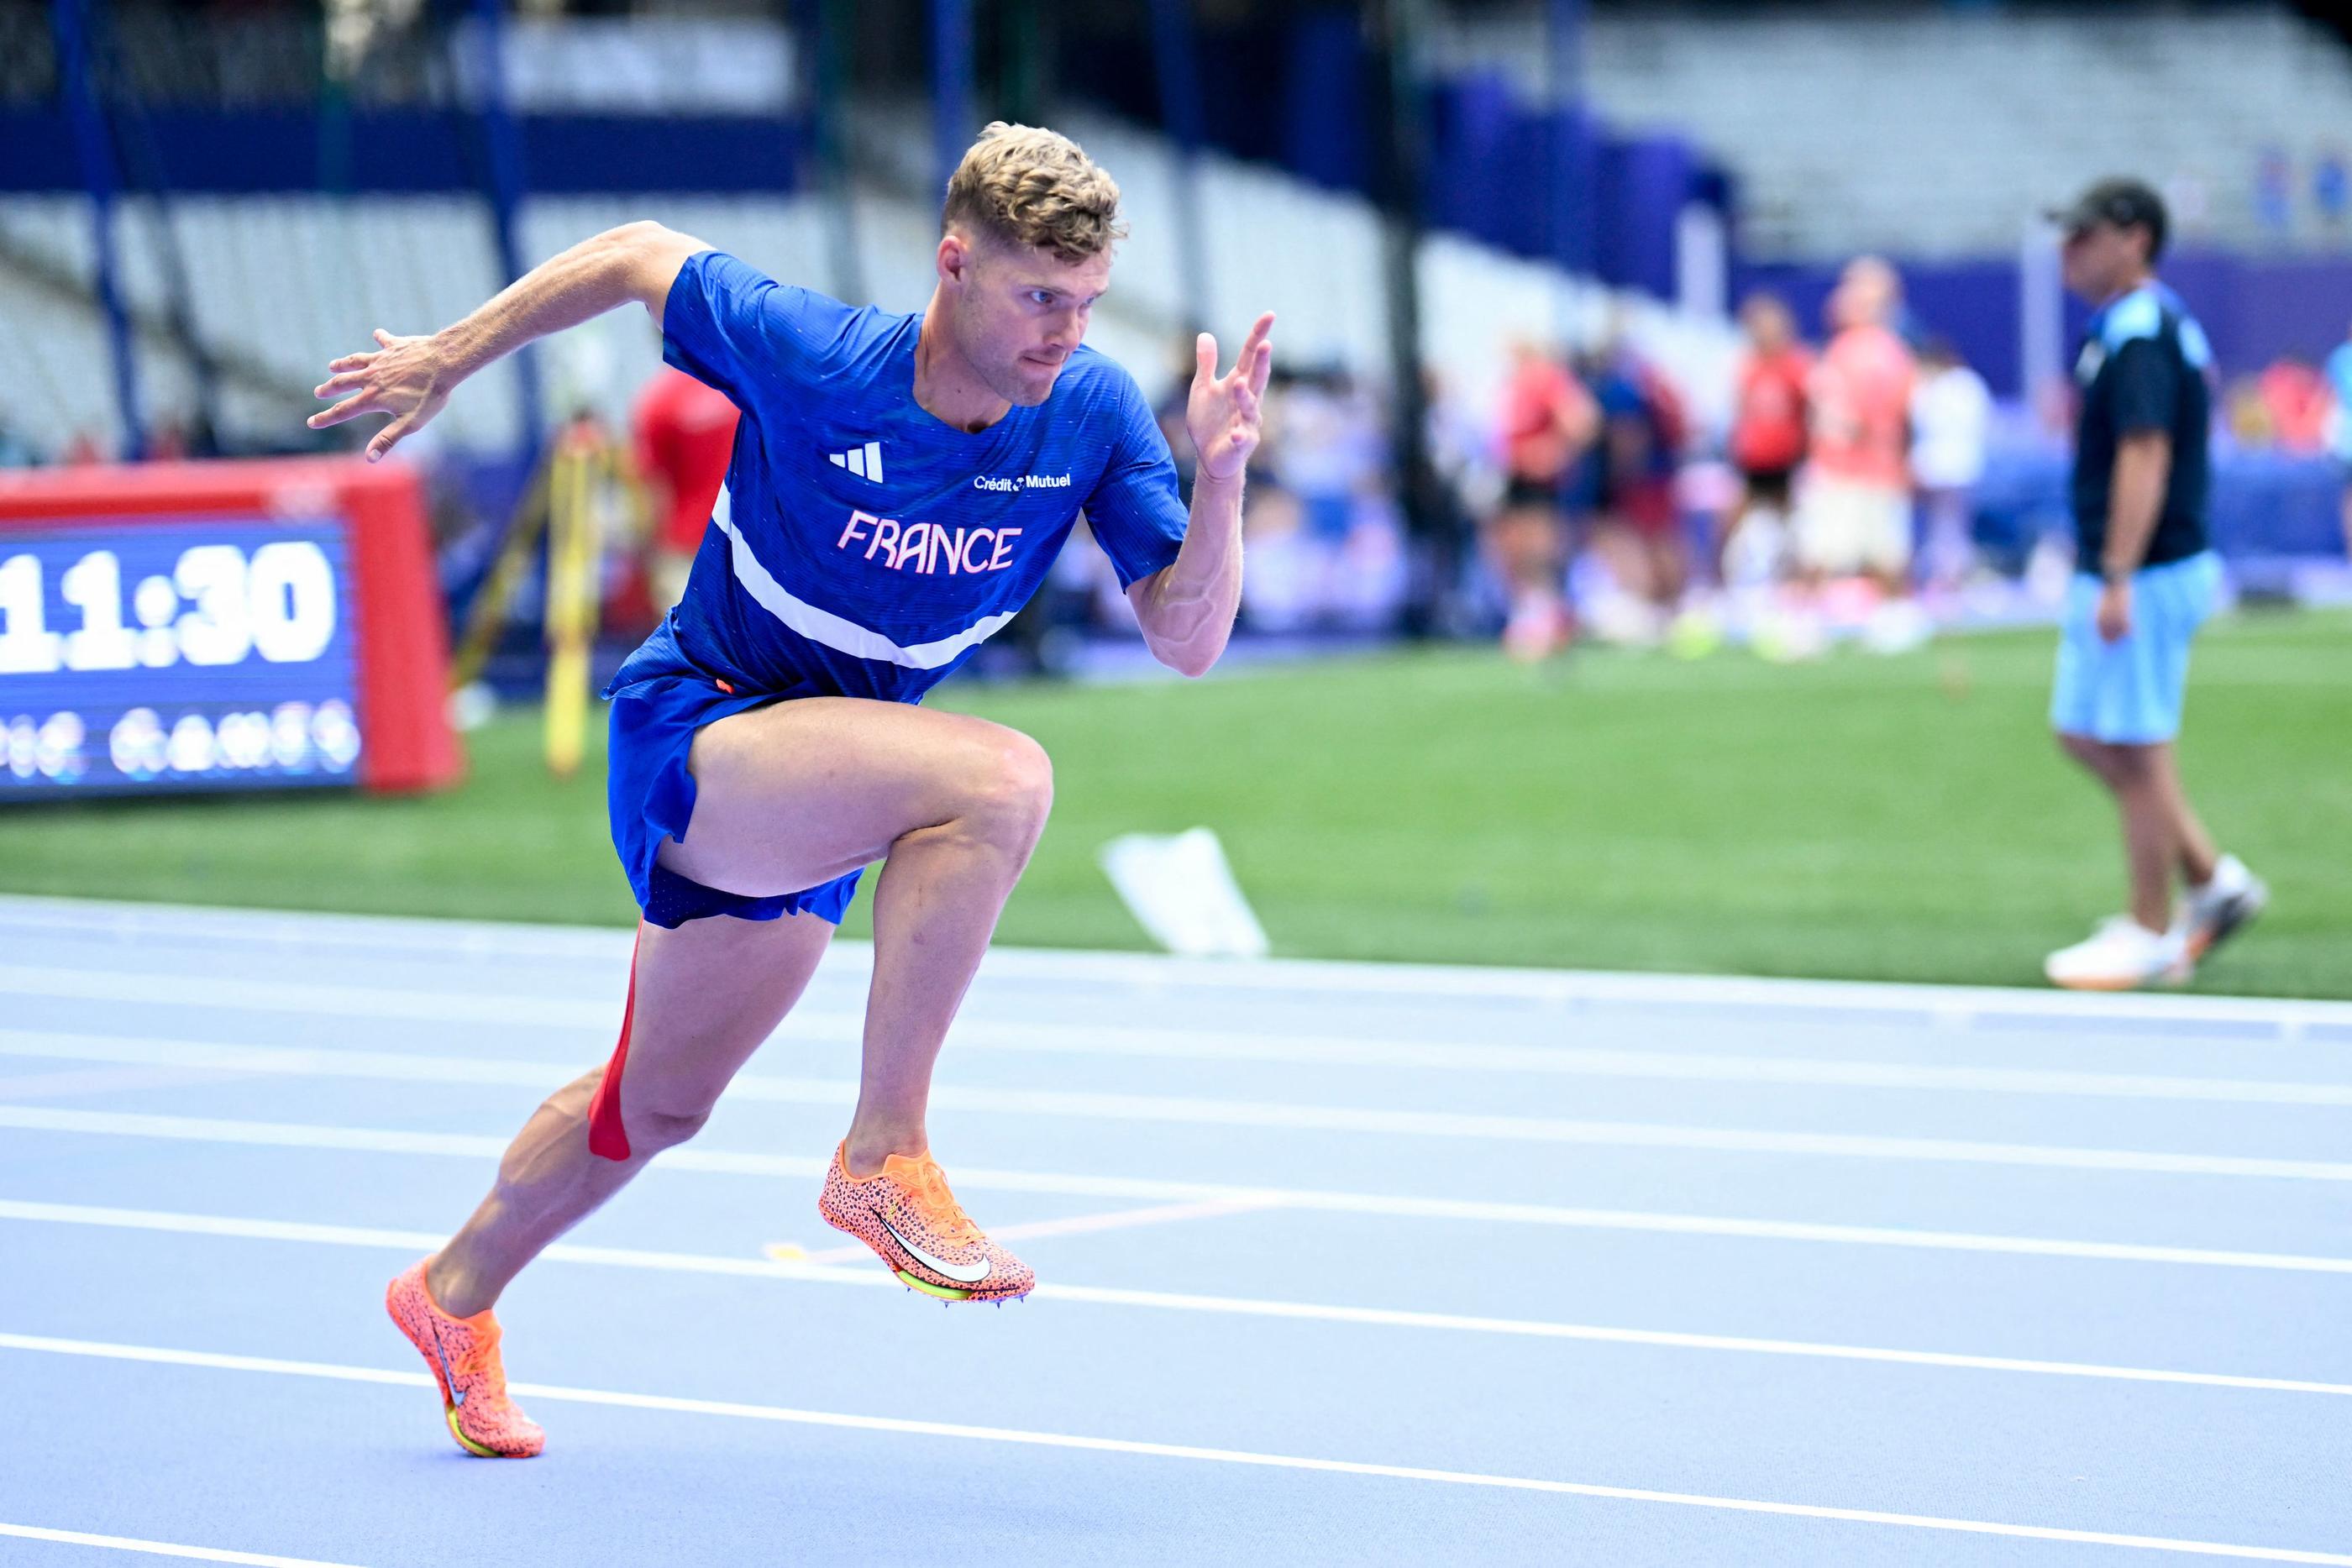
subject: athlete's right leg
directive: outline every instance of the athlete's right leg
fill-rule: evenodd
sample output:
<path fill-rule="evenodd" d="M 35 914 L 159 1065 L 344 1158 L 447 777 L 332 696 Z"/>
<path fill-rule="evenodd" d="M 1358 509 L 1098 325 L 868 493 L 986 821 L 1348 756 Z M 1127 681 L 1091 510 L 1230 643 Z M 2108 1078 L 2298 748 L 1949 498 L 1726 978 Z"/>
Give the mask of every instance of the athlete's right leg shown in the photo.
<path fill-rule="evenodd" d="M 798 1000 L 835 929 L 814 914 L 760 922 L 720 916 L 692 920 L 675 929 L 642 925 L 636 955 L 622 1115 L 631 1157 L 616 1162 L 591 1153 L 587 1133 L 589 1113 L 607 1069 L 600 1065 L 556 1092 L 536 1112 L 504 1155 L 495 1185 L 460 1231 L 427 1265 L 426 1283 L 436 1304 L 456 1317 L 487 1310 L 530 1260 L 628 1184 L 656 1153 L 684 1142 L 699 1130 L 726 1085 Z"/>
<path fill-rule="evenodd" d="M 1006 901 L 1036 843 L 1051 803 L 1051 768 L 1041 747 L 1021 733 L 969 716 L 855 698 L 813 698 L 773 705 L 716 722 L 697 735 L 691 757 L 698 800 L 686 841 L 664 844 L 662 862 L 678 873 L 721 890 L 759 896 L 814 885 L 877 859 L 887 859 L 874 894 L 875 960 L 865 1029 L 860 1095 L 845 1151 L 851 1172 L 877 1170 L 891 1154 L 918 1159 L 928 1152 L 924 1116 L 933 1063 Z"/>

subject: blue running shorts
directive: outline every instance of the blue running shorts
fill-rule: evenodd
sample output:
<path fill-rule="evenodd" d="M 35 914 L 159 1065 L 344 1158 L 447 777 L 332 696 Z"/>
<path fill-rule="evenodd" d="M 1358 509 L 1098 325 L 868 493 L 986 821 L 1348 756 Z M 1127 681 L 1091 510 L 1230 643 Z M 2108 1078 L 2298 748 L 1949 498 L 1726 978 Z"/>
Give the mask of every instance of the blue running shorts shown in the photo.
<path fill-rule="evenodd" d="M 749 920 L 773 920 L 788 914 L 810 913 L 838 925 L 863 872 L 855 872 L 806 890 L 757 898 L 706 887 L 656 863 L 658 848 L 665 836 L 684 842 L 696 800 L 696 785 L 687 764 L 695 732 L 719 718 L 814 692 L 757 693 L 734 689 L 688 659 L 665 623 L 624 665 L 604 695 L 611 699 L 608 795 L 611 836 L 635 895 L 648 922 L 673 929 L 688 920 L 725 915 Z"/>
<path fill-rule="evenodd" d="M 2080 572 L 2071 580 L 2063 619 L 2050 717 L 2054 730 L 2113 744 L 2150 745 L 2175 739 L 2180 728 L 2190 647 L 2196 632 L 2213 610 L 2221 584 L 2220 558 L 2210 551 L 2141 570 L 2132 578 L 2132 627 L 2126 638 L 2111 643 L 2102 640 L 2095 621 L 2103 584 L 2097 576 Z"/>

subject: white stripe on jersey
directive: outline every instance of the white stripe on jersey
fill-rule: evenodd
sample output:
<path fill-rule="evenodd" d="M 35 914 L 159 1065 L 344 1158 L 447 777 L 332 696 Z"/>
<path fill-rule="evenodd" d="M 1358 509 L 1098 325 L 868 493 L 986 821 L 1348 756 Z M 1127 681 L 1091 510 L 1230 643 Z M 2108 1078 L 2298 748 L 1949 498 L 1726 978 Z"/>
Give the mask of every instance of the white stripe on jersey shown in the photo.
<path fill-rule="evenodd" d="M 731 497 L 722 485 L 715 500 L 713 522 L 730 540 L 730 563 L 735 580 L 758 602 L 791 630 L 808 640 L 852 656 L 919 669 L 940 668 L 1000 631 L 1015 618 L 1017 609 L 988 616 L 951 636 L 910 647 L 902 646 L 877 632 L 792 595 L 759 560 L 731 519 Z"/>

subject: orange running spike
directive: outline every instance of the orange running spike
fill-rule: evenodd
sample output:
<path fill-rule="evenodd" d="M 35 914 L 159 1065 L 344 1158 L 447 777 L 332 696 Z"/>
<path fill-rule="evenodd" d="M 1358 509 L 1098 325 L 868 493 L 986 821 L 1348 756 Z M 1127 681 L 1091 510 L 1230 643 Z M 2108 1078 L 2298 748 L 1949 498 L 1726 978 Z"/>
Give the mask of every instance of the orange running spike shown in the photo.
<path fill-rule="evenodd" d="M 469 1453 L 485 1458 L 529 1458 L 544 1450 L 544 1431 L 516 1406 L 508 1394 L 499 1350 L 501 1332 L 490 1310 L 462 1320 L 446 1313 L 433 1301 L 425 1281 L 426 1259 L 394 1278 L 386 1291 L 386 1307 L 394 1322 L 424 1357 L 441 1393 L 446 1424 L 452 1437 Z"/>
<path fill-rule="evenodd" d="M 880 1173 L 859 1179 L 845 1171 L 845 1142 L 837 1150 L 819 1200 L 819 1212 L 828 1224 L 866 1243 L 905 1285 L 944 1301 L 1000 1301 L 1025 1296 L 1036 1284 L 1033 1269 L 975 1226 L 952 1195 L 938 1165 L 929 1156 L 888 1155 Z"/>

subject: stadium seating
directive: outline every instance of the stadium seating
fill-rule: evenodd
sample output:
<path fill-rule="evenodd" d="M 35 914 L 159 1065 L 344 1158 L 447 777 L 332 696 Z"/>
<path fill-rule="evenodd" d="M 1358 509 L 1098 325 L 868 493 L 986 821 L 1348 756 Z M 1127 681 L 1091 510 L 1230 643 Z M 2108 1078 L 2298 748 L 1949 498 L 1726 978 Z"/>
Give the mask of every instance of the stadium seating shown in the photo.
<path fill-rule="evenodd" d="M 242 372 L 225 384 L 222 425 L 239 443 L 293 443 L 327 357 L 367 345 L 371 328 L 423 331 L 461 316 L 499 285 L 486 207 L 467 197 L 184 196 L 173 204 L 173 225 L 185 259 L 196 335 L 216 355 L 231 349 Z M 1377 214 L 1363 199 L 1333 193 L 1267 168 L 1212 156 L 1201 164 L 1212 323 L 1235 335 L 1257 308 L 1279 312 L 1284 357 L 1292 364 L 1339 363 L 1385 380 L 1387 331 Z M 1716 387 L 1736 346 L 1727 328 L 1442 233 L 1423 247 L 1423 342 L 1448 383 L 1477 400 L 1499 379 L 1507 339 L 1523 333 L 1581 345 L 1621 329 L 1687 386 Z M 0 422 L 45 451 L 88 432 L 110 450 L 117 438 L 106 335 L 86 292 L 60 297 L 55 282 L 89 277 L 90 226 L 83 201 L 65 196 L 13 199 L 0 214 L 0 344 L 35 373 L 0 380 Z M 1114 296 L 1097 314 L 1091 338 L 1157 392 L 1182 314 L 1171 152 L 1163 138 L 1104 117 L 1079 114 L 1064 120 L 1123 182 L 1131 225 Z M 834 288 L 823 216 L 812 199 L 665 195 L 537 196 L 521 212 L 517 247 L 529 263 L 618 222 L 651 216 L 743 255 L 781 277 Z M 141 322 L 141 369 L 151 418 L 174 418 L 192 405 L 193 370 L 163 328 L 166 296 L 152 203 L 124 202 L 118 246 L 127 305 Z M 624 314 L 556 341 L 541 357 L 551 413 L 583 404 L 617 414 L 659 359 L 654 335 Z M 912 196 L 868 188 L 856 204 L 866 293 L 888 308 L 918 309 L 929 290 L 935 211 Z M 512 367 L 501 366 L 452 403 L 427 435 L 432 443 L 477 451 L 509 448 L 518 434 Z M 908 114 L 894 133 L 919 142 L 922 122 Z M 51 281 L 46 293 L 28 280 L 25 263 Z"/>
<path fill-rule="evenodd" d="M 2314 240 L 2317 217 L 2300 211 L 2284 233 L 2263 218 L 2253 197 L 2257 162 L 2274 146 L 2299 162 L 2319 148 L 2324 129 L 2352 124 L 2352 52 L 2284 6 L 2240 5 L 2206 13 L 2118 4 L 2073 9 L 1777 8 L 1743 15 L 1641 6 L 1599 12 L 1590 23 L 1586 75 L 1596 108 L 1627 129 L 1668 127 L 1693 137 L 1742 180 L 1744 243 L 1757 257 L 1815 258 L 1883 248 L 1913 256 L 2009 254 L 2032 213 L 2102 174 L 2132 170 L 2168 188 L 2185 208 L 2185 231 L 2221 245 L 2247 247 Z M 1542 41 L 1538 16 L 1486 13 L 1447 24 L 1440 67 L 1514 71 L 1528 92 L 1541 91 Z"/>

